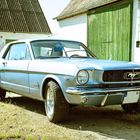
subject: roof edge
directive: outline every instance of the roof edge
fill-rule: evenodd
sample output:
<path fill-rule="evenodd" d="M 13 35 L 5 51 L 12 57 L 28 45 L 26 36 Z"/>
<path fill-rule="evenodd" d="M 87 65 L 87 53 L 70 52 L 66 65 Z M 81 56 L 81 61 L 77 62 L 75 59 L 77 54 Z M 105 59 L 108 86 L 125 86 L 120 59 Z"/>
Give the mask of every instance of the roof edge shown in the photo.
<path fill-rule="evenodd" d="M 68 18 L 74 17 L 79 15 L 84 14 L 88 12 L 88 10 L 85 11 L 76 13 L 63 17 L 63 16 L 56 17 L 52 19 L 59 21 L 64 20 Z"/>
<path fill-rule="evenodd" d="M 110 1 L 109 3 L 109 1 L 105 3 L 103 3 L 94 7 L 86 7 L 83 11 L 82 9 L 80 13 L 80 11 L 76 11 L 72 13 L 73 12 L 69 13 L 65 14 L 67 13 L 65 12 L 71 3 L 71 2 L 65 7 L 67 8 L 63 8 L 65 9 L 56 17 L 52 19 L 54 19 L 58 21 L 59 21 L 72 17 L 82 14 L 86 13 L 91 10 L 94 9 L 105 6 L 110 4 L 115 3 L 118 1 L 122 1 L 120 0 L 114 0 Z"/>

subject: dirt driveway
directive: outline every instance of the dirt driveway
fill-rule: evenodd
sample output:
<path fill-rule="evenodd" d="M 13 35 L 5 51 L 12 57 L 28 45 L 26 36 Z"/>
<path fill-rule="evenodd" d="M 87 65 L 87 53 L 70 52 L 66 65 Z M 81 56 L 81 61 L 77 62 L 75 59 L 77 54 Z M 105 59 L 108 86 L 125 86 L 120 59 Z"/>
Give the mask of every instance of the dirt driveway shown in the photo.
<path fill-rule="evenodd" d="M 40 139 L 49 140 L 47 139 L 55 140 L 59 139 L 64 140 L 100 140 L 109 139 L 113 140 L 115 139 L 136 140 L 140 140 L 140 115 L 129 115 L 124 113 L 120 106 L 116 106 L 100 108 L 93 108 L 89 107 L 83 108 L 75 108 L 71 109 L 68 121 L 62 123 L 56 124 L 51 123 L 47 121 L 44 111 L 44 107 L 43 103 L 35 100 L 30 99 L 23 97 L 17 97 L 11 98 L 11 97 L 6 99 L 6 103 L 0 103 L 0 139 Z"/>

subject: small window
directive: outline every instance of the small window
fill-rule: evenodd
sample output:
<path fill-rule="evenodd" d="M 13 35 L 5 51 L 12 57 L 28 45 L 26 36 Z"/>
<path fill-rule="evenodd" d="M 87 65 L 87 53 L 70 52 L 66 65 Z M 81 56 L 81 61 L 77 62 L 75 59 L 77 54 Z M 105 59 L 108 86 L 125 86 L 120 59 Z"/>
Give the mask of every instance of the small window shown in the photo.
<path fill-rule="evenodd" d="M 9 49 L 4 57 L 6 60 L 24 60 L 31 59 L 29 51 L 27 45 L 24 43 L 17 43 L 19 44 L 14 44 L 9 47 Z"/>

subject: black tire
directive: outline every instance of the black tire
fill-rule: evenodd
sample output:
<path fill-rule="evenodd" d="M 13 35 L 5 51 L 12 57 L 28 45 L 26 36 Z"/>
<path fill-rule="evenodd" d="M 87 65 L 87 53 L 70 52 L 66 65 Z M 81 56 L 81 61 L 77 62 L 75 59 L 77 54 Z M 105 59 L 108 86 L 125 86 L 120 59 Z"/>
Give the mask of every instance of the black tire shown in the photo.
<path fill-rule="evenodd" d="M 131 104 L 123 104 L 121 105 L 124 111 L 127 113 L 131 114 L 135 114 L 140 113 L 140 103 L 133 103 Z"/>
<path fill-rule="evenodd" d="M 0 89 L 0 101 L 5 101 L 6 91 L 2 89 Z"/>
<path fill-rule="evenodd" d="M 54 123 L 59 122 L 60 122 L 66 119 L 66 117 L 68 114 L 69 109 L 69 105 L 65 99 L 61 90 L 58 84 L 57 85 L 54 81 L 50 81 L 46 86 L 45 91 L 45 101 L 44 99 L 45 107 L 46 114 L 47 116 L 49 121 Z"/>

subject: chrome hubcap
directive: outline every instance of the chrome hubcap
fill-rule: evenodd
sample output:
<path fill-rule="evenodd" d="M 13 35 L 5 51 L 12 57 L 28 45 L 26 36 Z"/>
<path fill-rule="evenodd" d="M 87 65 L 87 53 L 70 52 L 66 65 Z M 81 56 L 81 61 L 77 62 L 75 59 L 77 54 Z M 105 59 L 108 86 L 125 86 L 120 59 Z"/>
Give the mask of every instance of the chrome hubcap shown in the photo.
<path fill-rule="evenodd" d="M 53 119 L 52 118 L 54 114 L 54 96 L 53 92 L 51 88 L 48 88 L 47 94 L 46 105 L 46 112 L 49 119 Z"/>

